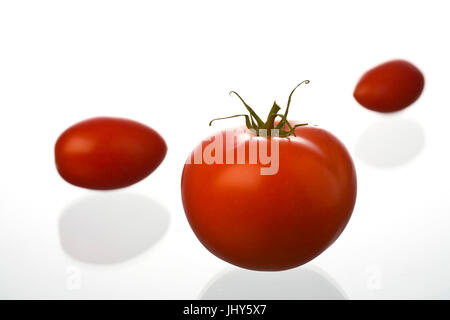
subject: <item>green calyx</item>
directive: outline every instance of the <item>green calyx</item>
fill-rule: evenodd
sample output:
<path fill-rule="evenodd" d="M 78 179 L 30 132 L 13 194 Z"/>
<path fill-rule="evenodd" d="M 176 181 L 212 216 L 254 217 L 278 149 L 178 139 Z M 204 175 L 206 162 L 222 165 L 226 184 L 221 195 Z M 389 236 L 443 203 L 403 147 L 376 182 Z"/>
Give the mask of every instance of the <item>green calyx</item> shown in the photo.
<path fill-rule="evenodd" d="M 304 80 L 295 87 L 291 92 L 289 96 L 286 109 L 283 115 L 277 112 L 281 109 L 275 101 L 264 123 L 261 119 L 256 113 L 242 98 L 237 92 L 231 90 L 230 94 L 236 95 L 242 102 L 250 114 L 239 114 L 231 116 L 213 119 L 209 124 L 211 126 L 214 121 L 239 117 L 245 117 L 245 122 L 248 129 L 253 130 L 257 136 L 260 136 L 260 131 L 265 130 L 267 136 L 271 136 L 272 130 L 277 128 L 279 137 L 285 137 L 293 135 L 295 136 L 295 129 L 298 127 L 307 125 L 307 123 L 292 125 L 287 119 L 292 96 L 295 90 L 303 83 L 308 84 L 310 80 Z M 276 118 L 280 118 L 280 120 L 275 127 L 275 122 Z M 288 131 L 283 129 L 286 125 L 289 129 Z"/>

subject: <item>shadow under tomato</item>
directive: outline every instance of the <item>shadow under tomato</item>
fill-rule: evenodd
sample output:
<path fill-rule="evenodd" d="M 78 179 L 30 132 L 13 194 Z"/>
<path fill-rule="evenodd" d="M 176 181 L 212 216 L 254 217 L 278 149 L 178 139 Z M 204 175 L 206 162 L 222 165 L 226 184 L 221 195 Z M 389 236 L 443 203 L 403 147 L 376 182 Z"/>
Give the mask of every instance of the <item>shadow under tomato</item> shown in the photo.
<path fill-rule="evenodd" d="M 421 152 L 425 144 L 425 136 L 424 131 L 418 122 L 408 119 L 396 117 L 388 117 L 377 121 L 372 124 L 362 133 L 357 142 L 355 148 L 355 152 L 360 160 L 369 165 L 380 168 L 390 168 L 400 166 L 405 164 L 411 160 Z"/>
<path fill-rule="evenodd" d="M 317 267 L 299 267 L 299 268 L 278 272 L 261 272 L 242 269 L 234 269 L 218 275 L 215 279 L 208 284 L 201 295 L 199 299 L 210 300 L 226 300 L 230 299 L 245 300 L 311 300 L 315 299 L 332 300 L 343 300 L 347 299 L 346 295 L 336 282 Z"/>
<path fill-rule="evenodd" d="M 163 237 L 169 226 L 169 215 L 165 208 L 153 200 L 144 196 L 132 194 L 119 194 L 112 192 L 85 197 L 64 210 L 59 221 L 59 234 L 62 247 L 67 254 L 80 261 L 93 264 L 111 264 L 123 262 L 144 252 L 155 244 Z"/>

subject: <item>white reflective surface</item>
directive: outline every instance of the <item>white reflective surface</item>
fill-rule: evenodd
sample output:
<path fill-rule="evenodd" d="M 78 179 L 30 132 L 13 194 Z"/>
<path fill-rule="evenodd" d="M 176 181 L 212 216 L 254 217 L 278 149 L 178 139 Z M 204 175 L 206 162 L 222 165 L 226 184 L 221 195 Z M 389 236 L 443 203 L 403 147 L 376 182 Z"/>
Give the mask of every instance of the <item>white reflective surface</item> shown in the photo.
<path fill-rule="evenodd" d="M 84 198 L 68 207 L 63 211 L 59 220 L 59 233 L 62 247 L 67 254 L 80 261 L 93 264 L 113 264 L 126 261 L 144 252 L 157 243 L 167 230 L 169 223 L 169 216 L 165 209 L 147 197 L 124 193 L 118 194 L 105 193 Z"/>
<path fill-rule="evenodd" d="M 360 136 L 355 148 L 355 154 L 364 162 L 375 167 L 384 168 L 388 168 L 401 166 L 410 161 L 422 151 L 425 143 L 425 136 L 424 131 L 419 122 L 406 119 L 400 116 L 394 115 L 377 121 L 370 125 Z"/>
<path fill-rule="evenodd" d="M 211 300 L 230 300 L 234 299 L 251 300 L 290 300 L 294 299 L 298 300 L 307 299 L 341 300 L 346 299 L 346 295 L 337 283 L 317 267 L 301 267 L 281 272 L 258 272 L 242 269 L 232 269 L 219 273 L 204 290 L 200 296 L 200 299 Z"/>
<path fill-rule="evenodd" d="M 450 298 L 450 176 L 448 76 L 450 49 L 447 39 L 449 3 L 439 2 L 408 1 L 408 15 L 403 2 L 381 1 L 371 5 L 361 1 L 338 2 L 288 1 L 257 2 L 229 1 L 89 1 L 44 1 L 0 1 L 0 298 L 115 299 L 185 299 L 234 297 L 386 299 L 403 298 Z M 202 140 L 218 130 L 244 124 L 241 119 L 224 120 L 208 127 L 210 119 L 244 112 L 239 100 L 228 97 L 228 90 L 236 90 L 264 118 L 275 98 L 284 107 L 291 89 L 304 78 L 312 81 L 294 93 L 289 118 L 319 125 L 336 135 L 350 149 L 358 174 L 358 197 L 352 219 L 337 242 L 311 263 L 286 273 L 264 274 L 235 269 L 209 253 L 195 238 L 184 215 L 180 194 L 180 177 L 186 156 Z M 53 147 L 58 135 L 71 124 L 87 118 L 104 115 L 126 117 L 140 121 L 158 130 L 168 143 L 168 155 L 160 167 L 145 180 L 125 190 L 98 192 L 73 187 L 60 178 L 54 166 Z M 426 83 L 422 97 L 410 108 L 395 114 L 382 116 L 358 106 L 352 96 L 355 83 L 364 71 L 390 58 L 407 58 L 425 73 Z"/>

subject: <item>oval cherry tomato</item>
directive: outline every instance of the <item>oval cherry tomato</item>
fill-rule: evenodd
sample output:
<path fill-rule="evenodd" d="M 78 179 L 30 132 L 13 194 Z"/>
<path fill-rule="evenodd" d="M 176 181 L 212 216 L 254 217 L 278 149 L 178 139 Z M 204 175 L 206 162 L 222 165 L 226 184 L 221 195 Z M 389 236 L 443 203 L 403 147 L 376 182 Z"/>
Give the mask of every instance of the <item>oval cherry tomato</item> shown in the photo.
<path fill-rule="evenodd" d="M 403 60 L 393 60 L 375 67 L 364 74 L 357 84 L 353 94 L 355 98 L 360 104 L 368 109 L 380 112 L 392 112 L 401 110 L 407 107 L 417 100 L 423 90 L 424 84 L 424 77 L 420 70 L 410 63 Z"/>
<path fill-rule="evenodd" d="M 99 117 L 80 122 L 67 129 L 58 139 L 55 146 L 55 159 L 58 172 L 66 181 L 80 187 L 103 190 L 114 189 L 128 186 L 143 179 L 156 169 L 165 157 L 167 147 L 162 137 L 154 130 L 140 123 L 127 119 L 104 117 Z"/>
<path fill-rule="evenodd" d="M 195 148 L 184 167 L 181 184 L 182 199 L 187 218 L 196 236 L 207 249 L 221 259 L 241 267 L 257 270 L 281 270 L 295 267 L 305 263 L 317 256 L 336 240 L 350 219 L 356 199 L 356 174 L 351 157 L 343 144 L 328 131 L 317 127 L 299 125 L 291 131 L 285 126 L 288 136 L 274 137 L 255 136 L 255 131 L 243 127 L 233 131 L 237 138 L 230 138 L 230 131 L 224 131 L 205 141 Z M 258 153 L 257 160 L 252 162 L 252 151 L 262 147 L 266 146 L 271 158 L 270 163 Z M 238 153 L 245 149 L 245 160 L 238 161 Z M 205 158 L 208 149 L 215 158 L 214 162 Z M 200 164 L 198 154 L 204 156 Z M 235 142 L 227 145 L 227 139 Z M 262 168 L 268 169 L 264 175 Z M 269 170 L 272 165 L 276 167 Z"/>

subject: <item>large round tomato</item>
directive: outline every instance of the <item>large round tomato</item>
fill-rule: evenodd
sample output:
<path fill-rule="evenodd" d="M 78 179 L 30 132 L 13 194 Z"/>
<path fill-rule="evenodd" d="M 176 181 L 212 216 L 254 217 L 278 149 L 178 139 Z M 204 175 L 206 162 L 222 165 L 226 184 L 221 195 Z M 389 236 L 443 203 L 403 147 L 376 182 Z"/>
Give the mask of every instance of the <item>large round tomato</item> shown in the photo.
<path fill-rule="evenodd" d="M 358 82 L 354 91 L 354 97 L 361 105 L 371 110 L 385 113 L 399 111 L 409 106 L 418 99 L 424 87 L 424 77 L 420 70 L 412 64 L 403 60 L 392 60 L 377 66 L 365 73 Z"/>
<path fill-rule="evenodd" d="M 107 190 L 129 186 L 143 179 L 156 169 L 165 157 L 167 147 L 162 137 L 154 130 L 140 123 L 127 119 L 104 117 L 97 117 L 80 122 L 65 130 L 58 139 L 55 146 L 55 158 L 57 170 L 64 179 L 74 185 L 91 189 Z"/>
<path fill-rule="evenodd" d="M 305 263 L 317 256 L 333 243 L 342 232 L 350 218 L 355 204 L 357 183 L 353 162 L 346 148 L 334 135 L 323 129 L 313 126 L 300 126 L 291 131 L 291 135 L 284 137 L 270 137 L 256 136 L 254 131 L 243 127 L 233 131 L 224 131 L 203 142 L 195 148 L 184 167 L 181 184 L 182 199 L 187 218 L 196 236 L 207 249 L 220 258 L 241 267 L 257 270 L 281 270 L 295 267 Z M 267 149 L 271 159 L 269 164 L 258 152 L 256 161 L 252 161 L 252 151 L 262 147 Z M 245 150 L 245 156 L 239 160 L 238 154 Z M 204 158 L 208 152 L 215 160 Z M 236 138 L 230 139 L 230 135 L 235 134 Z M 203 155 L 201 163 L 199 155 Z"/>

